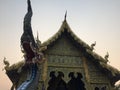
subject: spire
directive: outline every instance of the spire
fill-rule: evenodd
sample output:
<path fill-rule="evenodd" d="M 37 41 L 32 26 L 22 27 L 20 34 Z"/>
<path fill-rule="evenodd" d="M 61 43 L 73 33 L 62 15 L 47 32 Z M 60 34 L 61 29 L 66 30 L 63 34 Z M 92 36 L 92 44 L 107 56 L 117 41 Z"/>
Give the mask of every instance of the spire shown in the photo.
<path fill-rule="evenodd" d="M 64 20 L 66 21 L 67 14 L 67 10 L 66 9 Z"/>

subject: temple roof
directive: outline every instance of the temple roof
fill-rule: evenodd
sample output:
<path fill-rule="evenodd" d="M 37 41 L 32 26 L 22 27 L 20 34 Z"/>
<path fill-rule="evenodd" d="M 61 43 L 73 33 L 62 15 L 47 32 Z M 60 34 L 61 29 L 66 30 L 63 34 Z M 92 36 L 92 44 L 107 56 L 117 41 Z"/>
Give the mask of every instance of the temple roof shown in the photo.
<path fill-rule="evenodd" d="M 96 53 L 92 51 L 90 46 L 83 41 L 75 35 L 69 26 L 66 20 L 67 19 L 65 19 L 62 24 L 58 32 L 46 41 L 43 43 L 42 42 L 41 48 L 44 47 L 48 47 L 53 43 L 65 32 L 69 34 L 74 41 L 76 43 L 83 48 L 85 54 L 84 55 L 88 58 L 89 58 L 98 65 L 99 69 L 105 73 L 107 74 L 110 79 L 110 80 L 113 85 L 116 81 L 120 80 L 120 71 L 110 65 L 106 62 L 106 59 L 105 59 Z M 23 66 L 23 62 L 19 63 L 13 65 L 8 68 L 8 70 L 6 70 L 7 74 L 8 74 L 9 78 L 12 78 L 10 74 L 13 72 L 11 71 L 18 70 L 21 66 L 22 64 Z M 49 48 L 45 48 L 41 50 L 43 52 L 47 50 Z"/>
<path fill-rule="evenodd" d="M 109 73 L 110 76 L 109 77 L 114 79 L 112 82 L 114 83 L 118 80 L 120 79 L 120 71 L 108 64 L 107 63 L 106 59 L 96 53 L 91 50 L 91 47 L 79 38 L 77 37 L 71 29 L 66 20 L 67 19 L 65 19 L 62 24 L 58 32 L 42 44 L 41 46 L 46 46 L 47 47 L 53 43 L 65 32 L 66 32 L 70 35 L 72 35 L 70 36 L 74 39 L 74 43 L 75 42 L 81 46 L 82 46 L 83 49 L 84 47 L 84 52 L 87 54 L 84 54 L 88 57 L 92 58 L 93 62 L 97 63 L 98 64 L 100 69 L 105 72 L 108 73 Z M 45 51 L 45 50 L 46 49 L 42 50 Z"/>
<path fill-rule="evenodd" d="M 50 38 L 46 41 L 43 43 L 42 42 L 42 46 L 47 46 L 51 44 L 55 41 L 65 32 L 69 33 L 71 35 L 75 42 L 76 42 L 84 47 L 84 48 L 89 49 L 90 49 L 90 46 L 83 41 L 74 34 L 74 33 L 69 26 L 66 20 L 64 20 L 60 28 L 57 33 Z"/>

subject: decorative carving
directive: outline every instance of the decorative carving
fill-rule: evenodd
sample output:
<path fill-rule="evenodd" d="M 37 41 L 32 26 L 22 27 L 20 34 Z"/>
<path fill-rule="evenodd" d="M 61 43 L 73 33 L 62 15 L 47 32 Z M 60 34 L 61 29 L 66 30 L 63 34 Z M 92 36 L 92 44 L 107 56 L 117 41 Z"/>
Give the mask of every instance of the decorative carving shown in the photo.
<path fill-rule="evenodd" d="M 96 83 L 93 83 L 91 84 L 92 88 L 91 90 L 114 90 L 112 89 L 109 88 L 109 84 L 107 83 L 98 83 L 100 84 Z"/>
<path fill-rule="evenodd" d="M 78 66 L 79 67 L 83 67 L 83 62 L 81 58 L 82 57 L 69 56 L 65 56 L 53 55 L 49 55 L 48 58 L 48 64 L 56 65 L 60 66 L 58 65 L 71 65 L 71 67 Z"/>
<path fill-rule="evenodd" d="M 69 75 L 70 72 L 77 72 L 75 73 L 80 72 L 81 72 L 83 76 L 83 80 L 85 80 L 84 74 L 84 70 L 81 68 L 82 69 L 78 68 L 74 68 L 60 67 L 54 67 L 50 66 L 52 67 L 48 67 L 48 73 L 47 71 L 48 74 L 52 71 L 59 72 L 57 71 L 62 71 L 64 74 L 64 76 L 65 74 L 64 79 L 67 83 L 70 79 L 67 75 Z M 47 80 L 49 80 L 49 76 L 48 75 L 46 81 Z M 56 74 L 57 76 L 57 73 Z"/>
<path fill-rule="evenodd" d="M 63 55 L 66 56 L 64 55 L 69 56 L 80 56 L 81 54 L 79 50 L 78 52 L 78 50 L 71 42 L 64 34 L 61 38 L 56 41 L 55 45 L 53 45 L 49 48 L 51 49 L 48 49 L 47 53 L 49 54 L 58 55 Z"/>
<path fill-rule="evenodd" d="M 62 87 L 60 86 L 63 85 L 65 86 L 63 88 L 67 88 L 66 85 L 65 81 L 62 79 L 64 76 L 63 72 L 61 72 L 59 71 L 57 76 L 55 75 L 55 71 L 51 71 L 50 74 L 51 79 L 50 79 L 48 83 L 49 85 L 47 89 L 48 90 L 57 90 Z M 64 89 L 60 89 L 63 90 L 64 90 Z M 65 89 L 65 90 L 66 90 L 67 89 Z"/>
<path fill-rule="evenodd" d="M 68 85 L 68 90 L 77 90 L 76 79 L 75 74 L 74 76 L 74 72 L 70 72 L 68 76 L 70 79 L 68 82 L 67 87 Z"/>
<path fill-rule="evenodd" d="M 90 78 L 90 82 L 93 83 L 104 83 L 104 82 L 108 83 L 109 81 L 107 77 L 106 78 L 105 74 L 101 73 L 101 72 L 98 67 L 97 67 L 95 63 L 88 61 L 87 62 L 88 67 L 88 71 Z"/>
<path fill-rule="evenodd" d="M 85 87 L 85 85 L 83 81 L 82 80 L 83 77 L 81 73 L 77 73 L 77 77 L 74 76 L 74 72 L 70 72 L 69 75 L 69 77 L 72 79 L 68 82 L 67 86 L 68 84 L 68 90 L 86 90 Z"/>
<path fill-rule="evenodd" d="M 108 60 L 109 56 L 109 53 L 107 52 L 104 58 L 105 58 L 106 62 L 106 63 L 110 61 Z"/>
<path fill-rule="evenodd" d="M 92 62 L 92 60 L 90 61 L 87 60 L 87 62 L 86 60 L 89 72 L 90 72 L 94 71 L 92 72 L 97 71 L 99 72 L 99 70 L 95 64 L 95 63 Z"/>
<path fill-rule="evenodd" d="M 50 79 L 48 83 L 48 87 L 47 90 L 86 90 L 84 86 L 85 84 L 84 83 L 81 79 L 83 78 L 82 74 L 77 72 L 77 76 L 75 78 L 74 73 L 75 72 L 70 72 L 68 75 L 69 78 L 71 78 L 68 82 L 64 81 L 64 74 L 67 78 L 67 74 L 63 73 L 63 71 L 57 71 L 57 75 L 55 74 L 56 72 L 55 71 L 51 71 L 50 74 Z"/>
<path fill-rule="evenodd" d="M 91 45 L 91 51 L 95 50 L 94 49 L 95 44 L 96 46 L 96 41 L 92 44 Z"/>
<path fill-rule="evenodd" d="M 24 18 L 24 28 L 23 26 L 24 31 L 21 37 L 21 44 L 22 48 L 21 50 L 24 54 L 25 63 L 24 66 L 26 66 L 26 71 L 28 71 L 29 72 L 26 78 L 30 78 L 25 80 L 21 85 L 18 85 L 17 90 L 20 90 L 24 88 L 24 90 L 28 89 L 29 90 L 36 90 L 37 86 L 38 88 L 38 84 L 39 76 L 40 78 L 42 74 L 41 73 L 40 68 L 40 64 L 44 62 L 44 60 L 45 60 L 42 52 L 40 52 L 41 41 L 40 43 L 39 39 L 37 34 L 37 39 L 35 42 L 34 37 L 32 31 L 31 23 L 31 19 L 33 14 L 30 0 L 27 0 L 28 8 L 27 12 Z M 21 66 L 18 70 L 19 74 L 21 71 L 23 66 Z M 38 71 L 38 67 L 39 65 L 39 69 Z M 21 82 L 22 81 L 18 82 L 21 83 Z M 22 75 L 22 77 L 21 80 L 23 77 Z M 22 79 L 24 80 L 26 79 Z"/>
<path fill-rule="evenodd" d="M 6 57 L 4 57 L 3 62 L 5 66 L 3 70 L 5 69 L 6 71 L 8 69 L 10 64 L 6 59 Z"/>

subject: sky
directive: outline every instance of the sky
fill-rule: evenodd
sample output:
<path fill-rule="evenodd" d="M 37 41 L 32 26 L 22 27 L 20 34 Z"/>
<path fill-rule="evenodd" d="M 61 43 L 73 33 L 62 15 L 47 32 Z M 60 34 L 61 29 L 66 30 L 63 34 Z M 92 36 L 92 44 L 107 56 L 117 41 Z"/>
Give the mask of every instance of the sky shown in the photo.
<path fill-rule="evenodd" d="M 59 29 L 64 19 L 64 16 L 67 9 L 67 21 L 73 32 L 81 39 L 89 45 L 96 41 L 96 44 L 94 52 L 95 52 L 102 56 L 103 57 L 105 56 L 106 52 L 109 52 L 109 59 L 110 63 L 107 64 L 109 64 L 116 68 L 120 70 L 120 19 L 120 0 L 31 0 L 32 8 L 33 8 L 32 27 L 35 38 L 37 34 L 37 30 L 39 33 L 39 39 L 43 42 L 45 41 L 56 33 Z M 4 90 L 9 90 L 11 86 L 11 82 L 5 73 L 6 72 L 1 70 L 4 68 L 3 59 L 5 56 L 11 65 L 20 61 L 23 60 L 20 45 L 20 38 L 23 32 L 23 19 L 27 11 L 27 5 L 26 0 L 0 0 L 0 87 Z"/>

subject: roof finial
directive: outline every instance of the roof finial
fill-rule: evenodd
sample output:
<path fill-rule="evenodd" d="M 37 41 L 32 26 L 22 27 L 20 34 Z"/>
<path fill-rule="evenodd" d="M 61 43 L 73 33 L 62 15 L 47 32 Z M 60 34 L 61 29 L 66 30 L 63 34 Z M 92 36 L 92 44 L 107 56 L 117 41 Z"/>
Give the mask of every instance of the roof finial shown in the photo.
<path fill-rule="evenodd" d="M 39 40 L 39 34 L 37 30 L 37 40 Z"/>
<path fill-rule="evenodd" d="M 67 14 L 67 10 L 66 9 L 64 20 L 66 21 Z"/>
<path fill-rule="evenodd" d="M 41 41 L 39 39 L 39 34 L 37 30 L 37 35 L 36 42 L 38 49 L 40 49 L 41 43 Z"/>

